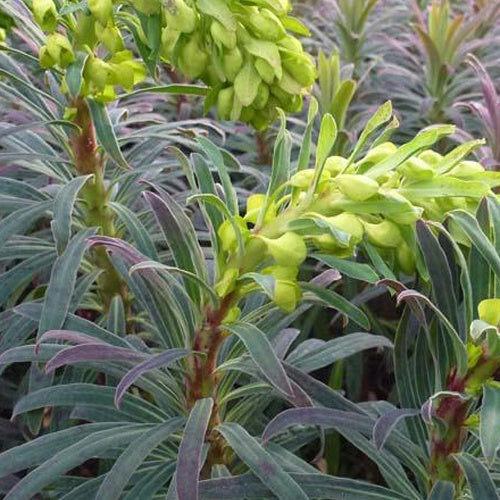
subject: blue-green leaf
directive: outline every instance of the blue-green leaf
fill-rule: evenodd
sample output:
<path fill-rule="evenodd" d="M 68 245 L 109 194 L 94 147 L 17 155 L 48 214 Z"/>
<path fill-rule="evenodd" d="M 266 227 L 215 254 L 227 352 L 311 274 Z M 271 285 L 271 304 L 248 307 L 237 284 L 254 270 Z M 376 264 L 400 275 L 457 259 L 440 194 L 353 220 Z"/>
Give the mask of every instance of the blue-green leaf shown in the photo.
<path fill-rule="evenodd" d="M 58 252 L 61 254 L 65 249 L 71 237 L 71 222 L 73 209 L 78 193 L 92 175 L 88 175 L 75 178 L 67 184 L 62 187 L 54 199 L 53 218 L 51 222 L 51 228 Z"/>
<path fill-rule="evenodd" d="M 309 498 L 299 485 L 294 481 L 290 475 L 281 468 L 269 452 L 264 449 L 255 438 L 254 438 L 242 427 L 235 423 L 226 423 L 219 426 L 218 429 L 239 457 L 252 471 L 261 481 L 268 488 L 281 500 L 306 500 Z"/>
<path fill-rule="evenodd" d="M 177 462 L 176 479 L 176 489 L 179 500 L 193 500 L 198 498 L 198 481 L 201 465 L 201 460 L 205 437 L 212 412 L 213 402 L 212 398 L 205 398 L 197 401 L 192 409 L 185 427 L 182 441 L 179 450 Z"/>
<path fill-rule="evenodd" d="M 225 325 L 225 329 L 238 336 L 245 346 L 251 357 L 261 370 L 267 380 L 276 388 L 284 394 L 291 397 L 294 393 L 289 380 L 280 361 L 274 352 L 269 341 L 263 332 L 255 326 L 248 323 L 238 322 L 230 325 Z"/>

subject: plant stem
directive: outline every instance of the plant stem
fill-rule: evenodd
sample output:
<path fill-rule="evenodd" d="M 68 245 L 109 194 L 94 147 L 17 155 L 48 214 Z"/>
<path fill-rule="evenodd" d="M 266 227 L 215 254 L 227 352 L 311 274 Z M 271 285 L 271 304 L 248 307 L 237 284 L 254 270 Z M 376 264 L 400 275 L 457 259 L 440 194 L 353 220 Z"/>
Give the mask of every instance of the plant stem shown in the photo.
<path fill-rule="evenodd" d="M 109 206 L 110 193 L 106 185 L 104 177 L 104 165 L 103 158 L 99 151 L 94 127 L 88 106 L 85 100 L 80 97 L 74 101 L 73 106 L 76 110 L 76 115 L 73 122 L 80 127 L 80 131 L 73 134 L 69 140 L 73 151 L 75 167 L 80 175 L 93 175 L 92 179 L 87 182 L 80 192 L 85 204 L 84 220 L 87 227 L 100 227 L 103 235 L 113 237 L 117 236 L 114 220 L 114 215 Z M 130 301 L 127 288 L 111 262 L 105 248 L 100 246 L 92 250 L 92 259 L 95 265 L 104 271 L 98 278 L 99 294 L 105 309 L 108 309 L 113 298 L 117 295 L 121 296 L 126 311 L 130 310 Z"/>
<path fill-rule="evenodd" d="M 215 429 L 220 424 L 220 417 L 217 396 L 218 387 L 220 380 L 220 375 L 216 373 L 218 353 L 225 338 L 221 324 L 227 310 L 231 307 L 233 300 L 232 294 L 225 297 L 217 310 L 211 310 L 207 312 L 205 323 L 195 334 L 192 350 L 206 354 L 204 358 L 197 356 L 193 357 L 190 363 L 190 374 L 186 380 L 188 410 L 194 405 L 197 400 L 208 397 L 212 397 L 214 401 L 212 412 L 208 427 L 207 436 L 210 447 L 202 476 L 211 469 L 214 464 L 224 464 L 224 441 L 222 437 Z"/>

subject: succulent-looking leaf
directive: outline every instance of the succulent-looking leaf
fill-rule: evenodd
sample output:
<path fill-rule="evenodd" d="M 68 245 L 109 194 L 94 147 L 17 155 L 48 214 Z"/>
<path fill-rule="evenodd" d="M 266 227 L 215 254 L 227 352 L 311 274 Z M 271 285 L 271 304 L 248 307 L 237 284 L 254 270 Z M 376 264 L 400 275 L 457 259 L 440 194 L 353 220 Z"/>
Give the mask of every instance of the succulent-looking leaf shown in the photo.
<path fill-rule="evenodd" d="M 492 478 L 489 473 L 487 468 L 475 457 L 467 453 L 453 454 L 453 458 L 457 461 L 464 472 L 473 498 L 475 500 L 497 500 L 500 498 Z"/>
<path fill-rule="evenodd" d="M 199 474 L 201 467 L 202 450 L 205 442 L 205 437 L 212 412 L 214 401 L 210 398 L 197 400 L 190 413 L 184 431 L 183 438 L 178 452 L 176 476 L 176 488 L 178 500 L 194 500 L 199 498 L 198 490 Z"/>
<path fill-rule="evenodd" d="M 120 361 L 135 362 L 143 360 L 146 355 L 143 353 L 137 352 L 130 349 L 109 345 L 99 342 L 67 347 L 55 355 L 45 366 L 45 372 L 49 373 L 62 366 L 83 362 L 102 361 Z"/>
<path fill-rule="evenodd" d="M 315 499 L 348 500 L 408 500 L 408 496 L 383 487 L 370 484 L 366 482 L 327 475 L 319 473 L 289 473 L 291 479 L 300 486 L 308 498 Z M 233 500 L 239 498 L 243 498 L 251 500 L 272 500 L 277 497 L 256 477 L 250 474 L 226 478 L 211 479 L 200 482 L 200 495 L 205 500 Z M 284 496 L 288 500 L 298 497 Z"/>
<path fill-rule="evenodd" d="M 309 498 L 296 482 L 292 479 L 290 475 L 281 468 L 270 454 L 242 427 L 235 423 L 225 423 L 218 427 L 219 432 L 224 436 L 228 443 L 241 460 L 247 464 L 248 466 L 261 481 L 266 486 L 281 500 L 287 500 L 291 498 L 299 500 L 306 500 Z"/>
<path fill-rule="evenodd" d="M 71 222 L 72 214 L 77 195 L 82 188 L 92 175 L 77 177 L 61 188 L 54 200 L 53 219 L 51 223 L 51 227 L 53 235 L 59 254 L 63 252 L 69 242 L 71 235 Z"/>
<path fill-rule="evenodd" d="M 118 458 L 106 475 L 95 497 L 104 500 L 119 500 L 127 484 L 134 473 L 148 456 L 164 441 L 168 438 L 171 433 L 177 431 L 181 426 L 184 420 L 181 418 L 173 418 L 165 422 L 144 433 L 131 443 Z"/>
<path fill-rule="evenodd" d="M 152 357 L 139 364 L 129 371 L 120 381 L 116 389 L 115 396 L 115 405 L 120 408 L 121 401 L 128 388 L 140 377 L 145 373 L 154 369 L 164 367 L 175 361 L 183 358 L 191 354 L 191 351 L 177 348 L 178 349 L 170 349 Z"/>
<path fill-rule="evenodd" d="M 480 440 L 483 453 L 487 460 L 489 465 L 492 465 L 496 458 L 500 449 L 500 389 L 498 386 L 485 384 L 483 388 L 483 396 L 480 417 Z"/>
<path fill-rule="evenodd" d="M 51 277 L 45 295 L 45 299 L 38 329 L 38 337 L 49 330 L 60 329 L 63 325 L 68 311 L 76 281 L 78 270 L 85 251 L 88 245 L 88 238 L 96 233 L 95 228 L 88 228 L 81 231 L 75 235 L 69 243 L 62 255 L 57 259 L 52 269 Z"/>
<path fill-rule="evenodd" d="M 429 495 L 428 500 L 455 500 L 455 488 L 454 484 L 448 481 L 444 481 L 440 480 L 435 483 Z"/>
<path fill-rule="evenodd" d="M 105 105 L 91 99 L 87 99 L 88 104 L 98 141 L 107 154 L 121 167 L 126 169 L 130 169 L 130 167 L 125 159 L 121 150 L 117 139 Z"/>
<path fill-rule="evenodd" d="M 253 360 L 262 371 L 267 380 L 277 389 L 284 394 L 288 396 L 293 396 L 294 392 L 279 359 L 274 352 L 268 339 L 262 331 L 252 324 L 239 322 L 229 325 L 225 325 L 225 329 L 238 336 L 245 346 Z"/>
<path fill-rule="evenodd" d="M 317 425 L 329 428 L 335 428 L 342 429 L 347 431 L 351 430 L 367 434 L 372 432 L 374 424 L 373 420 L 367 416 L 347 411 L 343 411 L 326 408 L 296 408 L 287 410 L 279 414 L 271 420 L 264 430 L 262 437 L 264 442 L 268 440 L 275 435 L 285 431 L 289 427 L 295 425 Z"/>
<path fill-rule="evenodd" d="M 391 410 L 380 417 L 375 424 L 373 431 L 373 440 L 376 447 L 379 451 L 383 447 L 390 433 L 401 419 L 421 414 L 418 409 L 401 409 L 397 408 L 392 410 Z"/>

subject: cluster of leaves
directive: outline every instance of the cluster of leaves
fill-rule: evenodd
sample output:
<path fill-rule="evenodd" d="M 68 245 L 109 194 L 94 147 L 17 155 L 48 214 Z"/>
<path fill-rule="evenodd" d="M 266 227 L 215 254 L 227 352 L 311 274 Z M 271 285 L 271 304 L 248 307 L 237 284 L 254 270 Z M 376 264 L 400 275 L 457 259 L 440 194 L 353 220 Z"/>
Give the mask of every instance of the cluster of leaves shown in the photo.
<path fill-rule="evenodd" d="M 251 167 L 213 139 L 225 132 L 207 120 L 179 120 L 158 95 L 205 94 L 210 105 L 211 90 L 189 85 L 159 85 L 154 70 L 141 90 L 113 79 L 88 94 L 88 61 L 112 65 L 111 58 L 127 51 L 127 68 L 157 67 L 156 42 L 143 34 L 168 33 L 170 15 L 195 23 L 195 29 L 176 33 L 182 46 L 198 36 L 220 40 L 208 49 L 210 66 L 227 50 L 232 30 L 218 18 L 224 11 L 263 15 L 272 26 L 302 27 L 289 15 L 285 0 L 186 2 L 25 2 L 10 0 L 5 9 L 16 20 L 23 43 L 9 41 L 0 53 L 0 162 L 5 166 L 0 177 L 0 363 L 2 391 L 0 493 L 13 500 L 43 496 L 47 498 L 301 498 L 497 498 L 500 387 L 493 380 L 499 370 L 500 206 L 494 191 L 500 184 L 500 175 L 467 158 L 485 144 L 472 139 L 443 155 L 433 150 L 455 129 L 449 125 L 430 125 L 399 146 L 389 139 L 398 126 L 390 101 L 377 108 L 350 146 L 346 111 L 356 84 L 340 72 L 338 56 L 321 58 L 319 103 L 312 97 L 301 140 L 280 110 L 281 124 L 274 143 L 270 173 Z M 338 391 L 343 361 L 375 348 L 392 362 L 396 381 L 391 401 L 357 401 Z M 329 432 L 336 432 L 376 466 L 379 481 L 346 478 L 321 472 L 320 457 L 333 454 Z M 337 336 L 308 337 L 307 318 L 327 308 L 344 319 Z M 388 288 L 405 309 L 396 329 L 386 328 L 368 302 L 375 297 L 389 299 Z M 98 39 L 84 58 L 72 42 L 87 21 Z M 69 46 L 48 47 L 47 32 L 69 38 Z M 74 59 L 68 64 L 44 64 L 48 55 L 62 57 L 65 49 Z M 108 104 L 117 84 L 132 91 Z M 135 57 L 125 33 L 132 33 L 141 58 Z M 265 40 L 271 28 L 254 39 L 279 45 L 281 40 Z M 122 74 L 110 65 L 110 79 Z M 207 80 L 217 96 L 219 83 Z M 40 77 L 39 61 L 49 69 Z M 285 66 L 288 50 L 279 50 Z M 327 386 L 324 371 L 333 371 Z"/>

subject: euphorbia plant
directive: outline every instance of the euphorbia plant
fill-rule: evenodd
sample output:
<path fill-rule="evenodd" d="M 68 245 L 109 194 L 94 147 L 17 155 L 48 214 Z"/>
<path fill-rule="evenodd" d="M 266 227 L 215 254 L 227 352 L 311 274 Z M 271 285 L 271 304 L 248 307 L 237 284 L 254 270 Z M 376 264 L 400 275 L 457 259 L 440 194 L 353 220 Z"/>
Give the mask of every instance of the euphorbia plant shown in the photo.
<path fill-rule="evenodd" d="M 365 452 L 377 417 L 322 386 L 307 374 L 367 348 L 391 346 L 386 337 L 359 332 L 317 344 L 300 341 L 287 355 L 299 332 L 288 327 L 297 316 L 315 302 L 335 308 L 365 329 L 369 327 L 365 314 L 328 287 L 341 276 L 333 268 L 304 283 L 298 275 L 307 256 L 373 283 L 378 277 L 368 266 L 348 259 L 362 251 L 382 269 L 413 271 L 413 259 L 419 256 L 415 243 L 415 222 L 422 216 L 441 222 L 449 205 L 457 202 L 467 210 L 477 206 L 481 193 L 488 193 L 499 178 L 462 159 L 477 143 L 469 144 L 443 157 L 428 149 L 451 128 L 442 126 L 425 130 L 412 141 L 399 147 L 386 142 L 387 132 L 382 133 L 366 153 L 360 154 L 377 129 L 385 125 L 392 128 L 390 104 L 384 105 L 369 122 L 350 158 L 329 157 L 336 133 L 336 123 L 329 114 L 323 118 L 313 168 L 309 168 L 312 145 L 306 137 L 297 165 L 290 162 L 290 139 L 283 124 L 276 144 L 273 169 L 267 192 L 247 199 L 247 211 L 239 216 L 239 204 L 221 151 L 210 141 L 200 138 L 199 144 L 206 157 L 194 153 L 190 160 L 176 152 L 194 192 L 189 204 L 198 203 L 211 244 L 204 244 L 181 206 L 161 187 L 144 195 L 161 228 L 170 254 L 163 262 L 154 261 L 119 239 L 102 236 L 90 237 L 92 245 L 110 249 L 115 268 L 136 298 L 133 308 L 143 328 L 127 339 L 68 315 L 72 329 L 50 331 L 40 337 L 36 351 L 29 345 L 6 352 L 0 359 L 3 364 L 24 361 L 45 362 L 48 373 L 70 364 L 74 370 L 93 368 L 119 381 L 118 386 L 82 382 L 60 375 L 55 386 L 30 393 L 15 406 L 14 415 L 49 406 L 72 406 L 71 417 L 89 423 L 49 434 L 0 456 L 0 463 L 7 474 L 33 468 L 6 496 L 11 499 L 27 497 L 45 488 L 50 495 L 82 495 L 109 498 L 167 492 L 182 499 L 216 495 L 228 498 L 239 496 L 294 498 L 336 497 L 350 490 L 364 498 L 420 498 L 407 477 L 387 479 L 391 489 L 324 475 L 290 453 L 319 435 L 309 429 L 265 446 L 257 437 L 283 403 L 302 408 L 334 403 L 343 407 L 345 437 Z M 77 485 L 62 485 L 55 480 L 87 459 L 119 449 L 119 458 Z M 422 454 L 406 437 L 396 433 L 388 438 L 387 445 L 420 479 Z M 24 304 L 15 310 L 24 317 L 37 318 L 38 304 Z M 312 422 L 321 408 L 304 408 L 308 416 L 304 423 Z M 209 163 L 218 171 L 219 186 L 210 172 Z M 49 343 L 51 339 L 68 341 L 75 346 Z M 309 119 L 314 120 L 314 103 Z M 269 427 L 265 439 L 273 433 Z"/>

